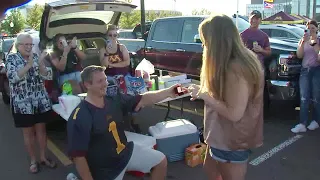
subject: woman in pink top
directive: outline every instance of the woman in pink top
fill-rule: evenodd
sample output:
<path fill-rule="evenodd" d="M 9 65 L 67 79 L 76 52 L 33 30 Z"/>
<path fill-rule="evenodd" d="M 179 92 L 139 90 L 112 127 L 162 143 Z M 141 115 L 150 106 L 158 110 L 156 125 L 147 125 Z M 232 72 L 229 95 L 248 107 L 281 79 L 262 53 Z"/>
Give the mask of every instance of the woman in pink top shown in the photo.
<path fill-rule="evenodd" d="M 205 104 L 204 121 L 204 138 L 208 146 L 204 166 L 210 180 L 214 180 L 221 175 L 223 180 L 244 180 L 247 168 L 247 162 L 252 149 L 262 145 L 263 135 L 263 99 L 264 77 L 263 68 L 256 55 L 251 51 L 245 47 L 241 40 L 237 29 L 233 22 L 228 16 L 222 15 L 216 15 L 205 20 L 200 24 L 199 33 L 204 47 L 203 54 L 203 61 L 201 73 L 201 86 L 194 85 L 190 86 L 189 89 L 192 99 L 203 99 Z"/>
<path fill-rule="evenodd" d="M 309 130 L 314 130 L 319 128 L 320 114 L 320 61 L 318 60 L 318 56 L 320 47 L 319 44 L 319 40 L 317 36 L 318 30 L 318 25 L 316 21 L 310 21 L 306 24 L 308 29 L 306 33 L 305 31 L 304 37 L 300 40 L 298 48 L 297 53 L 298 58 L 302 58 L 302 67 L 299 80 L 300 94 L 300 123 L 290 130 L 294 133 L 306 132 L 308 127 Z M 313 115 L 314 120 L 313 120 L 306 129 L 308 122 L 310 100 L 312 101 L 314 106 Z"/>

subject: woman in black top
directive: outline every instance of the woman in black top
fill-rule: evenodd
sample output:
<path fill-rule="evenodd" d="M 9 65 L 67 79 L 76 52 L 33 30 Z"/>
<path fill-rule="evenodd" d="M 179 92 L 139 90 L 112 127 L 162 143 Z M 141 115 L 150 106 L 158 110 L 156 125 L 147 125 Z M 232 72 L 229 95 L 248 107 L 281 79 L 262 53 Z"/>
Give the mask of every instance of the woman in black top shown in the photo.
<path fill-rule="evenodd" d="M 81 67 L 80 61 L 85 60 L 86 56 L 83 52 L 79 50 L 76 44 L 76 37 L 73 38 L 71 42 L 68 43 L 64 35 L 62 34 L 58 34 L 54 37 L 53 42 L 53 50 L 54 52 L 51 57 L 51 62 L 53 65 L 58 71 L 58 83 L 60 88 L 63 84 L 63 83 L 69 80 L 72 80 L 77 82 L 80 83 L 81 81 L 80 75 Z"/>
<path fill-rule="evenodd" d="M 106 38 L 108 39 L 106 44 L 105 47 L 101 48 L 100 51 L 100 59 L 101 65 L 107 68 L 105 72 L 108 78 L 108 81 L 114 81 L 114 76 L 117 75 L 121 75 L 125 76 L 129 73 L 130 59 L 129 53 L 127 49 L 124 45 L 119 43 L 117 37 L 118 37 L 117 28 L 115 25 L 109 24 L 107 27 L 107 31 L 106 33 L 108 37 Z"/>

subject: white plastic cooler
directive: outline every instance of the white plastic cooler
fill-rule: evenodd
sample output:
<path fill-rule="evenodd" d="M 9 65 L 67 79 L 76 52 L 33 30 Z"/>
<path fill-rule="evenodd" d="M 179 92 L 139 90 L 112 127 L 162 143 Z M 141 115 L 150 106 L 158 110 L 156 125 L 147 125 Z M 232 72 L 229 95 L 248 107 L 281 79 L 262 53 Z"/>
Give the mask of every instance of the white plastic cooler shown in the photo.
<path fill-rule="evenodd" d="M 199 142 L 199 136 L 198 131 L 196 126 L 189 121 L 184 119 L 177 119 L 179 120 L 174 120 L 163 122 L 158 123 L 154 126 L 149 127 L 149 132 L 156 140 L 157 145 L 157 149 L 166 155 L 169 162 L 184 160 L 185 149 L 191 145 Z"/>

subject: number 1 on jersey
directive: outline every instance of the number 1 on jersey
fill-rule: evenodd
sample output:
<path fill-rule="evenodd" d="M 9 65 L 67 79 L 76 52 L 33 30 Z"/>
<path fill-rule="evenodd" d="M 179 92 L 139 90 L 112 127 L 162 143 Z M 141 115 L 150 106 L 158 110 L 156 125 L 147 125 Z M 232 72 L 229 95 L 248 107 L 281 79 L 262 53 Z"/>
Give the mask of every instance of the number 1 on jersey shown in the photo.
<path fill-rule="evenodd" d="M 109 125 L 109 132 L 112 132 L 112 134 L 117 144 L 117 146 L 116 150 L 119 155 L 121 152 L 125 147 L 125 146 L 120 140 L 120 139 L 117 129 L 116 124 L 113 120 Z"/>

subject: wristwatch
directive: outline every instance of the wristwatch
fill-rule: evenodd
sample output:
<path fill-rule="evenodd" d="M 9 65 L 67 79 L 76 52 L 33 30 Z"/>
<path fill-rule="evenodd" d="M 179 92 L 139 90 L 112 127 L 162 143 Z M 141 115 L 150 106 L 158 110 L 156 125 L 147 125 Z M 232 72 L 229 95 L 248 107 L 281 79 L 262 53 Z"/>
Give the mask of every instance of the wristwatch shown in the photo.
<path fill-rule="evenodd" d="M 105 53 L 104 54 L 105 57 L 111 56 L 109 54 Z"/>

